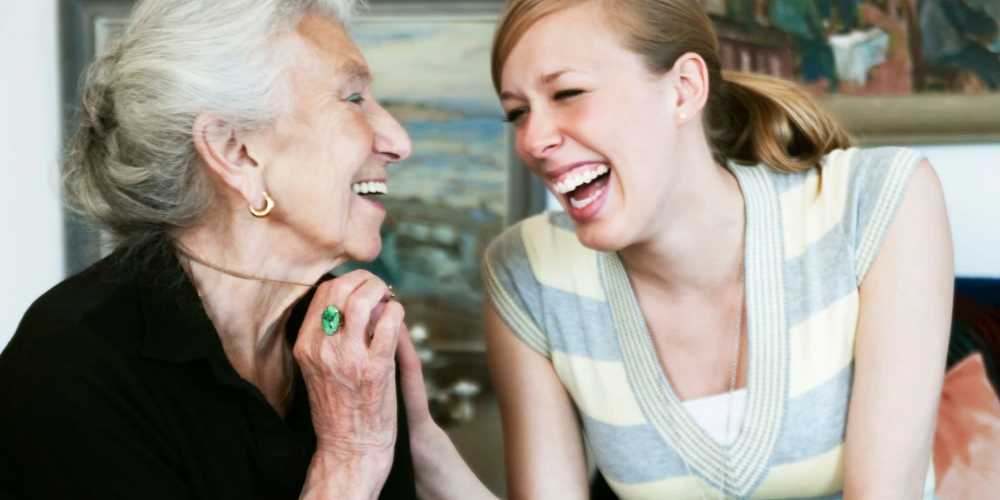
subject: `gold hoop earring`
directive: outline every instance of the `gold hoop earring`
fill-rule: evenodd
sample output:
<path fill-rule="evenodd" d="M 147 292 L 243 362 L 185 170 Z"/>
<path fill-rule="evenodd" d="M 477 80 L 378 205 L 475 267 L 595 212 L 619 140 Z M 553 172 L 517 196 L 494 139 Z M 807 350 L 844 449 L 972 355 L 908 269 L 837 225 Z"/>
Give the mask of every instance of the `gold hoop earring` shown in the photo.
<path fill-rule="evenodd" d="M 259 210 L 254 208 L 252 205 L 248 206 L 249 211 L 254 217 L 261 218 L 267 217 L 272 211 L 275 205 L 273 199 L 265 192 L 263 195 L 265 199 L 265 207 Z"/>

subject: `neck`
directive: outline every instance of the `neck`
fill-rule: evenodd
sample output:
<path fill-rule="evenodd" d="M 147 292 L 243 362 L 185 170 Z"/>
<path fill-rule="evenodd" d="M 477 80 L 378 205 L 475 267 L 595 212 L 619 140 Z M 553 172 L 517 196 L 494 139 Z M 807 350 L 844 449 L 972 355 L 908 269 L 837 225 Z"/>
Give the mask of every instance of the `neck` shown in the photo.
<path fill-rule="evenodd" d="M 186 268 L 208 314 L 221 339 L 226 352 L 234 366 L 257 366 L 259 362 L 287 349 L 283 333 L 290 308 L 312 288 L 308 285 L 315 283 L 332 268 L 343 262 L 344 258 L 312 259 L 300 256 L 318 254 L 295 246 L 296 239 L 290 235 L 272 235 L 275 231 L 270 220 L 258 220 L 235 213 L 225 221 L 209 218 L 205 223 L 187 230 L 175 238 L 179 246 L 179 259 Z"/>
<path fill-rule="evenodd" d="M 620 251 L 620 256 L 632 279 L 652 285 L 665 292 L 685 294 L 714 294 L 738 282 L 744 250 L 745 213 L 743 196 L 736 178 L 729 170 L 717 164 L 707 148 L 678 163 L 689 166 L 675 177 L 675 187 L 657 213 L 674 215 L 659 219 L 647 238 Z"/>

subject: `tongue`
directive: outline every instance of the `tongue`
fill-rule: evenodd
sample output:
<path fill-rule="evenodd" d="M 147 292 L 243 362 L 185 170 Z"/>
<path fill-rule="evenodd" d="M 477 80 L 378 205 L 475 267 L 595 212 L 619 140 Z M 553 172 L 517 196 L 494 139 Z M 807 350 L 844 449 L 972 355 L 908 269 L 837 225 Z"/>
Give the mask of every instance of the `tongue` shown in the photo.
<path fill-rule="evenodd" d="M 600 189 L 601 189 L 607 184 L 609 176 L 606 174 L 588 184 L 581 186 L 569 194 L 571 197 L 577 200 L 583 200 L 589 198 Z"/>

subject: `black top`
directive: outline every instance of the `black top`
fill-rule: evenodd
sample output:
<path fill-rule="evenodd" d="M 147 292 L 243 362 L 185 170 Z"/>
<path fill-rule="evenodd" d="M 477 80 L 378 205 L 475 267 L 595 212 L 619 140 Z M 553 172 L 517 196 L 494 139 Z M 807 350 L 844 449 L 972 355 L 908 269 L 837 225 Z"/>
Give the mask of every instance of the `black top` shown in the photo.
<path fill-rule="evenodd" d="M 158 258 L 113 255 L 48 291 L 30 307 L 0 359 L 0 498 L 187 499 L 298 498 L 315 446 L 308 399 L 301 375 L 296 375 L 294 397 L 284 420 L 268 403 L 256 387 L 240 378 L 226 358 L 219 338 L 190 283 L 171 252 L 158 252 Z M 395 460 L 380 499 L 416 499 L 404 410 L 400 403 Z M 289 342 L 293 342 L 310 297 L 301 300 L 288 326 Z"/>

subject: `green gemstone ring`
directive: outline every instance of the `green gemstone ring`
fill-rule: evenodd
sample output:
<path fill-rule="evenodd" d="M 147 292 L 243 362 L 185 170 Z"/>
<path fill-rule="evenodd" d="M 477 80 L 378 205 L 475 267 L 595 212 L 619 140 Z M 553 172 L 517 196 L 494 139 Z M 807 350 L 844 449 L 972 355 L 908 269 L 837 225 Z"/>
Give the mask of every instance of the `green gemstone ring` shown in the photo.
<path fill-rule="evenodd" d="M 322 327 L 327 336 L 333 336 L 339 329 L 342 322 L 342 313 L 334 306 L 330 304 L 323 312 L 321 319 Z"/>

